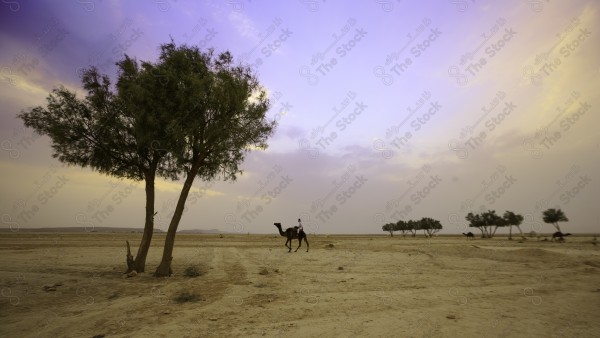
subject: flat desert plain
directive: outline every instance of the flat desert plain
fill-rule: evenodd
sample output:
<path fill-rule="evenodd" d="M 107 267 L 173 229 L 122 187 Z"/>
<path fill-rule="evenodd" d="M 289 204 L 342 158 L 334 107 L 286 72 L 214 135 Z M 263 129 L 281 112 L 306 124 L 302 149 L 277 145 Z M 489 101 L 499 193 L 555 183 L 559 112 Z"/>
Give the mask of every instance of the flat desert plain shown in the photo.
<path fill-rule="evenodd" d="M 600 337 L 600 246 L 592 245 L 592 237 L 572 236 L 563 244 L 532 239 L 522 242 L 501 237 L 468 241 L 462 236 L 442 236 L 430 239 L 381 236 L 341 236 L 309 235 L 310 251 L 287 252 L 284 238 L 277 235 L 177 235 L 173 264 L 174 277 L 157 279 L 151 276 L 161 257 L 165 234 L 155 234 L 147 262 L 147 272 L 125 279 L 125 240 L 129 239 L 136 252 L 141 234 L 88 233 L 70 234 L 49 233 L 43 234 L 18 232 L 0 234 L 1 264 L 0 337 L 208 337 L 213 336 L 372 337 Z M 188 277 L 184 271 L 189 267 L 195 267 L 201 276 Z"/>

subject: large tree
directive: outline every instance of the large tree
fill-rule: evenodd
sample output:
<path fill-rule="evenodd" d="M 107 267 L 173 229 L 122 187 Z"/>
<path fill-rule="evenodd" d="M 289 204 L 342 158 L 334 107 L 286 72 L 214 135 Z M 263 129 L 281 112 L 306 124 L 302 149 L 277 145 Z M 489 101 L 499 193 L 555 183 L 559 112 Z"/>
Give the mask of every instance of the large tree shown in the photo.
<path fill-rule="evenodd" d="M 565 214 L 564 213 L 561 209 L 557 209 L 551 208 L 543 212 L 543 219 L 545 223 L 553 224 L 557 231 L 561 232 L 558 222 L 565 222 L 569 221 Z"/>
<path fill-rule="evenodd" d="M 235 180 L 237 175 L 243 173 L 239 167 L 248 151 L 267 148 L 266 141 L 275 129 L 275 122 L 265 119 L 269 104 L 266 93 L 249 67 L 235 64 L 229 52 L 215 54 L 213 50 L 202 52 L 196 47 L 177 46 L 173 42 L 162 45 L 158 63 L 154 65 L 155 73 L 165 81 L 157 94 L 165 100 L 164 105 L 173 115 L 173 120 L 166 126 L 175 141 L 162 146 L 175 156 L 184 183 L 168 229 L 161 261 L 154 274 L 158 277 L 171 275 L 171 263 L 176 231 L 183 214 L 186 200 L 195 178 L 203 180 L 213 180 L 219 178 L 226 180 Z"/>
<path fill-rule="evenodd" d="M 146 205 L 144 230 L 142 238 L 135 260 L 128 255 L 128 269 L 144 273 L 146 259 L 153 233 L 153 225 L 155 193 L 154 183 L 157 175 L 166 178 L 176 179 L 177 168 L 168 153 L 156 145 L 164 142 L 168 135 L 162 127 L 168 119 L 162 111 L 157 110 L 155 104 L 158 98 L 151 95 L 160 84 L 157 78 L 146 68 L 140 69 L 134 61 L 126 56 L 117 64 L 119 73 L 116 91 L 112 88 L 108 76 L 99 74 L 95 68 L 86 69 L 82 75 L 83 87 L 87 92 L 84 98 L 80 98 L 74 93 L 61 86 L 55 89 L 48 95 L 46 107 L 40 106 L 22 111 L 19 115 L 27 127 L 32 127 L 38 134 L 50 136 L 53 151 L 52 156 L 67 164 L 88 167 L 101 173 L 121 178 L 145 181 Z"/>
<path fill-rule="evenodd" d="M 504 215 L 503 213 L 503 218 L 505 222 L 509 228 L 509 240 L 512 240 L 512 226 L 516 226 L 520 233 L 522 238 L 525 239 L 525 237 L 520 227 L 520 226 L 524 219 L 524 217 L 511 211 L 505 211 Z"/>

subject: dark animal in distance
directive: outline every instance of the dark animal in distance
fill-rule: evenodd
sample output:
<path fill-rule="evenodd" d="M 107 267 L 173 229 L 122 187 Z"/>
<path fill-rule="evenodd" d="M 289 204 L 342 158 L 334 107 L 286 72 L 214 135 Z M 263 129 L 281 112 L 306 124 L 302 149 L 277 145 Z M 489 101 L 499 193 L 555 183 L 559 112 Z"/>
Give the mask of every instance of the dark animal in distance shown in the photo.
<path fill-rule="evenodd" d="M 293 228 L 287 228 L 284 233 L 282 229 L 281 223 L 273 223 L 278 228 L 280 235 L 287 238 L 285 245 L 289 250 L 288 252 L 291 252 L 291 246 L 292 240 L 298 238 L 299 244 L 295 252 L 300 248 L 302 244 L 302 240 L 304 240 L 306 244 L 307 248 L 306 252 L 310 251 L 309 250 L 309 244 L 305 232 L 298 233 L 297 229 Z"/>
<path fill-rule="evenodd" d="M 559 231 L 553 233 L 552 237 L 552 241 L 565 242 L 565 241 L 564 237 L 569 236 L 572 234 L 570 233 L 563 233 Z"/>
<path fill-rule="evenodd" d="M 469 233 L 461 233 L 468 238 L 467 239 L 467 240 L 471 240 L 474 239 L 474 234 L 471 232 L 467 232 Z"/>

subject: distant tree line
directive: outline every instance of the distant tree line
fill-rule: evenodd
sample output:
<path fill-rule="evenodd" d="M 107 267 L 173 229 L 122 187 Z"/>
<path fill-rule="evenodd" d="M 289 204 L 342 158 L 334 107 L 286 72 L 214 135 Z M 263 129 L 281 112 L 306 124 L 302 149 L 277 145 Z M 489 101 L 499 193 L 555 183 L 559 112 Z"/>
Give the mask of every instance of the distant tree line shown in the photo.
<path fill-rule="evenodd" d="M 382 226 L 382 231 L 388 231 L 393 238 L 394 231 L 400 231 L 404 237 L 407 233 L 411 233 L 413 237 L 416 237 L 417 231 L 423 230 L 425 236 L 430 237 L 441 230 L 442 228 L 440 221 L 431 218 L 425 217 L 419 220 L 407 220 L 409 221 L 400 220 L 395 223 L 388 223 Z"/>
<path fill-rule="evenodd" d="M 483 238 L 493 238 L 498 228 L 503 227 L 509 227 L 509 239 L 512 239 L 512 227 L 515 226 L 519 231 L 523 239 L 524 236 L 520 226 L 524 219 L 524 217 L 511 211 L 507 211 L 501 216 L 497 215 L 495 210 L 489 210 L 480 214 L 468 213 L 465 218 L 469 223 L 469 227 L 474 227 L 480 230 Z M 543 219 L 545 223 L 553 224 L 557 231 L 558 232 L 562 232 L 557 222 L 565 222 L 569 220 L 561 209 L 551 208 L 543 212 Z"/>
<path fill-rule="evenodd" d="M 480 214 L 468 213 L 465 218 L 469 223 L 469 227 L 480 229 L 482 238 L 493 238 L 499 227 L 509 227 L 509 239 L 512 240 L 512 227 L 515 226 L 519 231 L 523 239 L 525 237 L 520 226 L 524 219 L 524 217 L 511 211 L 505 211 L 502 216 L 498 215 L 495 210 L 489 210 Z M 395 231 L 400 231 L 404 237 L 409 232 L 414 238 L 419 230 L 423 230 L 426 237 L 430 237 L 443 228 L 440 222 L 431 218 L 425 217 L 419 220 L 409 220 L 407 221 L 401 220 L 395 223 L 388 223 L 382 226 L 382 230 L 389 232 L 392 237 Z M 555 228 L 557 232 L 561 232 L 558 222 L 566 222 L 569 220 L 561 209 L 550 208 L 543 212 L 542 216 L 545 223 L 552 224 Z"/>

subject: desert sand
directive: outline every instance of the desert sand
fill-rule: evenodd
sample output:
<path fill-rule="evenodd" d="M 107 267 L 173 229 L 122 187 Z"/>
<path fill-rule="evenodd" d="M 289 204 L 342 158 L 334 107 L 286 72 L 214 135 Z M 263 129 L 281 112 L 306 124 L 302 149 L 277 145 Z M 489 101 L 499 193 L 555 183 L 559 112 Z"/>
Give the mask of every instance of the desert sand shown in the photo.
<path fill-rule="evenodd" d="M 309 236 L 310 251 L 286 252 L 285 238 L 275 235 L 178 235 L 173 260 L 174 277 L 157 279 L 151 276 L 160 259 L 165 234 L 155 234 L 144 273 L 125 279 L 125 240 L 129 239 L 136 251 L 141 235 L 88 233 L 70 234 L 45 234 L 17 232 L 0 234 L 1 266 L 0 337 L 198 337 L 222 336 L 359 337 L 600 337 L 600 246 L 591 245 L 591 237 L 572 236 L 563 244 L 532 239 L 522 242 L 501 237 L 468 241 L 462 236 L 442 236 L 430 239 L 395 236 Z M 184 272 L 187 267 L 195 267 L 201 274 L 197 277 L 187 277 Z"/>

